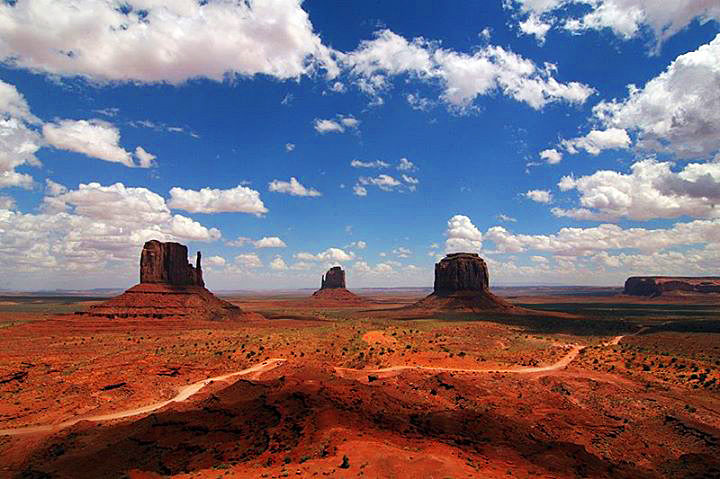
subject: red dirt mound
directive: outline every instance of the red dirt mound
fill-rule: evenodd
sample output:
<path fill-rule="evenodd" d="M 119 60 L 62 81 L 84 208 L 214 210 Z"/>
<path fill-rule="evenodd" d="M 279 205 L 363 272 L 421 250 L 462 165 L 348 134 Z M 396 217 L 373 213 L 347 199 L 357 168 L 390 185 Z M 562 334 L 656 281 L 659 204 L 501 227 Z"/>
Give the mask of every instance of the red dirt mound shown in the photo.
<path fill-rule="evenodd" d="M 249 315 L 260 316 L 253 313 L 246 313 L 238 307 L 228 302 L 218 298 L 205 288 L 200 286 L 176 286 L 165 284 L 138 284 L 124 293 L 101 304 L 92 307 L 84 314 L 95 317 L 102 317 L 110 319 L 121 318 L 137 318 L 160 319 L 166 318 L 211 320 L 222 319 L 249 319 Z"/>
<path fill-rule="evenodd" d="M 364 299 L 344 288 L 332 288 L 328 289 L 321 289 L 312 294 L 312 299 L 318 301 L 342 302 L 345 303 L 366 303 Z"/>
<path fill-rule="evenodd" d="M 469 312 L 477 313 L 486 312 L 497 312 L 510 313 L 524 311 L 520 308 L 489 292 L 462 291 L 446 295 L 442 295 L 434 293 L 428 296 L 411 306 L 411 308 L 418 309 L 436 311 Z"/>

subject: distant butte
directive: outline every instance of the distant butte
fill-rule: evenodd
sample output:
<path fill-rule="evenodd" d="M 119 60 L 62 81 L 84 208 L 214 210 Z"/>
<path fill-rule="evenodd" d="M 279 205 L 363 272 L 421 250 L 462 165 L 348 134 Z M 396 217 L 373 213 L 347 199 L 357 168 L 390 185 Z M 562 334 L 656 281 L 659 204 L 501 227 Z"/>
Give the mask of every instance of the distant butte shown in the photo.
<path fill-rule="evenodd" d="M 491 293 L 489 289 L 489 275 L 486 263 L 477 253 L 453 253 L 448 255 L 435 265 L 434 292 L 414 305 L 419 308 L 437 310 L 481 312 L 486 311 L 496 311 L 509 312 L 518 308 Z"/>
<path fill-rule="evenodd" d="M 201 253 L 197 253 L 195 267 L 188 263 L 188 251 L 186 246 L 178 243 L 170 242 L 164 243 L 154 239 L 145 243 L 141 254 L 140 265 L 140 283 L 129 289 L 124 293 L 101 304 L 91 307 L 86 314 L 95 317 L 102 317 L 110 319 L 123 318 L 140 318 L 155 319 L 176 318 L 210 320 L 231 318 L 250 315 L 231 303 L 220 299 L 204 287 L 201 264 Z"/>
<path fill-rule="evenodd" d="M 686 294 L 695 294 L 720 293 L 720 277 L 684 277 L 662 276 L 639 276 L 628 278 L 625 283 L 624 290 L 624 294 L 636 296 L 656 297 L 665 294 L 681 295 Z"/>
<path fill-rule="evenodd" d="M 327 271 L 321 278 L 321 288 L 312 295 L 313 300 L 324 300 L 336 302 L 363 302 L 363 299 L 346 289 L 346 282 L 345 271 L 339 266 L 334 266 Z"/>

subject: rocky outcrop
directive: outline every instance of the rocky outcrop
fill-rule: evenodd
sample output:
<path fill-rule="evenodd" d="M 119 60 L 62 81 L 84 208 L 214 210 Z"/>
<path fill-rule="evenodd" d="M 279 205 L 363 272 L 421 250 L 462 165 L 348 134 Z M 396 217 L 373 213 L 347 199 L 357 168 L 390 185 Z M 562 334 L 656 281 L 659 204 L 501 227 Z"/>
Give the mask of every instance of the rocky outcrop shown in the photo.
<path fill-rule="evenodd" d="M 472 253 L 453 253 L 448 255 L 435 265 L 434 295 L 448 295 L 457 292 L 466 291 L 489 292 L 489 279 L 487 266 L 484 260 L 478 254 Z"/>
<path fill-rule="evenodd" d="M 335 266 L 328 270 L 321 280 L 321 288 L 313 294 L 312 298 L 316 305 L 318 301 L 325 301 L 332 305 L 337 304 L 355 304 L 364 303 L 365 300 L 346 289 L 345 271 L 340 266 Z"/>
<path fill-rule="evenodd" d="M 624 294 L 636 296 L 656 297 L 665 294 L 676 293 L 674 294 L 695 293 L 705 294 L 710 293 L 720 293 L 720 277 L 682 277 L 660 276 L 640 276 L 638 277 L 631 277 L 626 280 L 624 290 Z"/>
<path fill-rule="evenodd" d="M 190 319 L 211 320 L 233 318 L 247 318 L 262 319 L 262 316 L 246 313 L 236 306 L 218 298 L 204 287 L 201 265 L 201 253 L 197 253 L 195 266 L 188 264 L 188 251 L 186 246 L 178 243 L 151 240 L 144 244 L 140 261 L 140 283 L 127 290 L 123 294 L 98 305 L 91 307 L 86 314 L 90 316 L 111 319 Z"/>
<path fill-rule="evenodd" d="M 334 266 L 328 270 L 326 274 L 322 277 L 321 282 L 321 289 L 346 288 L 345 272 L 342 268 L 338 266 Z"/>
<path fill-rule="evenodd" d="M 204 286 L 201 265 L 201 253 L 197 252 L 195 268 L 188 263 L 188 251 L 186 246 L 175 242 L 168 242 L 164 243 L 156 240 L 152 240 L 145 243 L 141 254 L 140 265 L 140 284 L 164 284 L 180 286 Z"/>
<path fill-rule="evenodd" d="M 489 276 L 486 262 L 476 253 L 453 253 L 448 255 L 435 265 L 435 271 L 434 290 L 432 294 L 410 307 L 418 309 L 440 311 L 475 312 L 479 313 L 487 311 L 501 312 L 510 312 L 519 309 L 504 300 L 492 294 L 489 289 Z"/>

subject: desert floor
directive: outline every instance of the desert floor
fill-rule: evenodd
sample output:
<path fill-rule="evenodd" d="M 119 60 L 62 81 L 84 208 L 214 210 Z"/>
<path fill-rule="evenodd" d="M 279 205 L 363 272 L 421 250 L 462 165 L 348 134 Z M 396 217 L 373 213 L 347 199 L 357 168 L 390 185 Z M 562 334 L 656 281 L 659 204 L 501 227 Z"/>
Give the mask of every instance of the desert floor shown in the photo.
<path fill-rule="evenodd" d="M 248 477 L 547 478 L 720 478 L 720 301 L 687 297 L 636 300 L 612 292 L 540 291 L 530 288 L 503 294 L 514 303 L 529 308 L 566 313 L 558 316 L 449 314 L 431 314 L 422 319 L 401 319 L 394 311 L 418 300 L 418 292 L 375 292 L 363 303 L 346 306 L 309 300 L 305 295 L 240 295 L 227 298 L 245 310 L 258 312 L 272 319 L 248 321 L 138 320 L 101 320 L 73 314 L 101 301 L 95 297 L 0 297 L 0 477 L 62 478 Z"/>

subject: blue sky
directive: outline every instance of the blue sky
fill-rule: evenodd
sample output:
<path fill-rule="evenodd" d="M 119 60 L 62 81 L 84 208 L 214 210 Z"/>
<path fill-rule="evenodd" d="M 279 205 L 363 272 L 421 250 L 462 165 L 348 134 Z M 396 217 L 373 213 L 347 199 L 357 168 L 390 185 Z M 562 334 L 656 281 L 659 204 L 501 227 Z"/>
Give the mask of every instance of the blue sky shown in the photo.
<path fill-rule="evenodd" d="M 347 269 L 350 287 L 432 285 L 433 263 L 449 251 L 476 251 L 488 260 L 494 284 L 619 284 L 631 274 L 718 274 L 720 241 L 720 121 L 720 4 L 642 0 L 516 0 L 471 2 L 369 2 L 177 0 L 87 1 L 21 0 L 0 4 L 0 289 L 123 287 L 136 283 L 139 250 L 147 239 L 175 240 L 204 253 L 207 282 L 214 289 L 313 288 L 326 268 L 339 263 Z"/>

